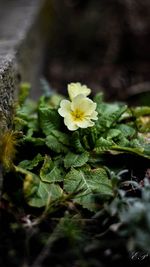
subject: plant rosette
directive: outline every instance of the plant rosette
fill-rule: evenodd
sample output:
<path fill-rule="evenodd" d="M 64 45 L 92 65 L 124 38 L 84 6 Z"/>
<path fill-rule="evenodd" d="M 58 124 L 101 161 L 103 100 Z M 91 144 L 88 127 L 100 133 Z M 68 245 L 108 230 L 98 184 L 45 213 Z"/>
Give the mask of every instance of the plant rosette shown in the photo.
<path fill-rule="evenodd" d="M 5 144 L 1 142 L 1 146 L 6 151 L 5 158 L 1 159 L 4 164 L 5 171 L 15 174 L 16 179 L 21 179 L 22 183 L 20 190 L 24 195 L 24 199 L 28 205 L 36 208 L 45 207 L 50 208 L 68 200 L 84 208 L 94 211 L 98 209 L 98 198 L 104 203 L 116 197 L 116 185 L 114 182 L 114 178 L 122 167 L 118 164 L 115 170 L 107 159 L 106 155 L 113 159 L 117 156 L 130 154 L 134 157 L 140 157 L 146 160 L 150 159 L 150 144 L 147 137 L 150 131 L 149 123 L 150 111 L 150 107 L 140 107 L 130 108 L 126 105 L 122 103 L 106 103 L 103 99 L 102 93 L 98 93 L 92 99 L 89 96 L 92 90 L 85 85 L 78 83 L 72 83 L 68 85 L 68 92 L 69 98 L 59 94 L 50 92 L 48 88 L 44 88 L 45 94 L 36 102 L 27 97 L 28 86 L 22 85 L 20 90 L 19 101 L 14 119 L 13 128 L 9 139 Z M 13 144 L 17 150 L 16 159 L 14 159 L 14 153 Z M 17 135 L 17 133 L 22 133 L 21 137 Z M 10 154 L 10 147 L 13 155 Z"/>

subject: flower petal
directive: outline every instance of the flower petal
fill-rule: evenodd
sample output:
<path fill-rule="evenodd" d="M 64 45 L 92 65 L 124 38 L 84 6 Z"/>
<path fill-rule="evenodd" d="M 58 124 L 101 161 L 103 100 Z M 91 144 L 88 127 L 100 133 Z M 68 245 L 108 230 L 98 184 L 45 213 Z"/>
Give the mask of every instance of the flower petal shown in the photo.
<path fill-rule="evenodd" d="M 62 100 L 60 104 L 60 108 L 58 109 L 58 113 L 63 117 L 67 116 L 71 111 L 71 102 L 67 100 Z"/>
<path fill-rule="evenodd" d="M 85 117 L 85 119 L 81 121 L 77 121 L 76 124 L 78 127 L 82 128 L 86 128 L 94 126 L 94 121 L 93 123 L 90 119 L 86 119 Z"/>
<path fill-rule="evenodd" d="M 64 123 L 67 127 L 69 130 L 74 131 L 72 130 L 77 130 L 79 128 L 75 122 L 74 121 L 71 115 L 69 115 L 64 118 Z"/>
<path fill-rule="evenodd" d="M 95 111 L 91 114 L 90 119 L 94 120 L 97 120 L 98 118 L 98 113 L 99 112 Z"/>
<path fill-rule="evenodd" d="M 74 111 L 77 109 L 78 109 L 86 115 L 90 115 L 91 117 L 91 114 L 95 111 L 97 104 L 95 103 L 90 99 L 86 97 L 83 96 L 85 95 L 81 95 L 81 94 L 77 96 L 73 99 L 73 100 L 71 104 L 71 110 Z"/>
<path fill-rule="evenodd" d="M 82 95 L 87 96 L 91 93 L 91 89 L 89 88 L 85 85 L 81 85 L 81 83 L 70 83 L 68 86 L 68 93 L 71 100 L 75 97 L 80 94 L 84 94 Z"/>

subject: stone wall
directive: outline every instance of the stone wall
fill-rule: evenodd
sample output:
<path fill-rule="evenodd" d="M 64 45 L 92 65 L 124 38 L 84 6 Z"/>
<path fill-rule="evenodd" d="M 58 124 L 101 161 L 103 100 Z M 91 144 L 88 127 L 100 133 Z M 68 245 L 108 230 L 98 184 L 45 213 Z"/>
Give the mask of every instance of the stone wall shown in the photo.
<path fill-rule="evenodd" d="M 33 96 L 37 95 L 37 91 L 35 94 L 35 87 L 38 91 L 39 77 L 41 73 L 45 55 L 45 48 L 49 30 L 46 29 L 50 27 L 51 21 L 49 17 L 51 14 L 51 1 L 37 0 L 6 0 L 1 3 L 0 1 L 0 109 L 6 118 L 6 124 L 10 126 L 11 110 L 13 102 L 14 94 L 17 94 L 17 86 L 19 80 L 31 82 L 33 88 L 32 95 Z"/>
<path fill-rule="evenodd" d="M 0 1 L 0 126 L 0 135 L 11 126 L 12 112 L 14 101 L 17 95 L 20 81 L 26 81 L 32 83 L 32 96 L 34 97 L 38 95 L 39 89 L 39 82 L 45 55 L 45 50 L 49 29 L 51 22 L 49 17 L 51 14 L 51 0 L 6 0 L 4 1 Z M 0 175 L 0 184 L 2 184 L 2 173 Z M 4 153 L 1 150 L 0 153 Z"/>

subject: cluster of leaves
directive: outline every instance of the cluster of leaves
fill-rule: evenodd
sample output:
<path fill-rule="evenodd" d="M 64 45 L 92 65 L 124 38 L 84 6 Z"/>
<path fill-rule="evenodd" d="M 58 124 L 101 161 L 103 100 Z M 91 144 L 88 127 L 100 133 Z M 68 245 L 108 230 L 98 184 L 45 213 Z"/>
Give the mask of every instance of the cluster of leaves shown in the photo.
<path fill-rule="evenodd" d="M 39 220 L 41 222 L 45 217 L 58 209 L 60 212 L 59 221 L 51 237 L 53 243 L 61 238 L 63 234 L 74 242 L 80 244 L 79 251 L 82 246 L 82 253 L 85 253 L 86 259 L 86 244 L 91 243 L 91 248 L 97 250 L 101 248 L 104 254 L 105 250 L 113 254 L 114 244 L 111 244 L 109 235 L 113 233 L 116 239 L 116 249 L 120 246 L 125 250 L 133 251 L 136 247 L 145 250 L 150 246 L 149 241 L 150 224 L 149 197 L 150 195 L 149 174 L 144 182 L 144 175 L 140 178 L 135 178 L 132 172 L 135 168 L 134 164 L 138 166 L 137 162 L 144 162 L 144 172 L 148 167 L 150 156 L 150 144 L 149 140 L 150 124 L 150 107 L 137 107 L 131 108 L 123 103 L 105 103 L 101 93 L 94 96 L 93 101 L 97 103 L 98 119 L 93 127 L 74 131 L 69 131 L 64 124 L 62 119 L 58 113 L 58 108 L 63 96 L 56 94 L 47 94 L 40 97 L 39 101 L 35 102 L 27 98 L 26 87 L 23 87 L 20 96 L 20 102 L 17 107 L 14 119 L 14 130 L 7 136 L 11 136 L 14 143 L 18 142 L 16 159 L 10 156 L 8 161 L 7 157 L 12 153 L 6 153 L 2 161 L 10 164 L 3 164 L 6 172 L 6 191 L 17 198 L 22 198 L 24 204 L 31 208 L 42 210 L 42 215 Z M 88 212 L 88 218 L 92 223 L 96 221 L 97 226 L 95 228 L 98 233 L 94 233 L 95 238 L 91 238 L 92 232 L 86 237 L 81 234 L 81 228 L 77 222 L 84 221 Z M 12 188 L 7 189 L 10 178 L 18 180 L 12 193 Z M 61 210 L 67 209 L 67 215 L 61 217 Z M 126 178 L 122 179 L 125 167 Z M 8 199 L 10 197 L 5 195 L 4 198 Z M 14 148 L 12 144 L 12 150 L 14 155 Z"/>
<path fill-rule="evenodd" d="M 98 94 L 93 98 L 97 104 L 98 120 L 94 127 L 79 130 L 72 132 L 68 130 L 63 124 L 62 118 L 58 114 L 59 103 L 63 96 L 55 94 L 50 96 L 42 96 L 37 103 L 30 100 L 23 101 L 21 96 L 21 103 L 17 110 L 14 122 L 15 127 L 15 131 L 23 131 L 23 136 L 20 144 L 33 152 L 15 165 L 15 172 L 19 173 L 24 177 L 23 186 L 24 195 L 29 205 L 36 207 L 42 207 L 48 205 L 56 200 L 65 198 L 69 195 L 73 196 L 73 201 L 91 210 L 95 209 L 94 199 L 93 196 L 100 195 L 105 199 L 112 198 L 115 194 L 111 179 L 112 174 L 108 168 L 102 163 L 104 154 L 109 153 L 109 154 L 132 153 L 146 158 L 150 158 L 150 145 L 147 137 L 149 126 L 149 121 L 141 125 L 141 121 L 148 117 L 150 111 L 149 107 L 128 108 L 126 105 L 118 103 L 111 104 L 103 102 L 102 94 Z"/>

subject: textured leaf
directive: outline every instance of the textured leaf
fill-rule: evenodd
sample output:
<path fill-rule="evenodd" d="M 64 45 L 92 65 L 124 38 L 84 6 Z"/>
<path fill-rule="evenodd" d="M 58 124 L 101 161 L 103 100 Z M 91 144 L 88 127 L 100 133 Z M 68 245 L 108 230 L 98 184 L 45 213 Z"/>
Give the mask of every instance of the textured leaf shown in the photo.
<path fill-rule="evenodd" d="M 136 154 L 143 157 L 150 159 L 150 155 L 148 154 L 149 152 L 149 148 L 148 151 L 143 147 L 145 146 L 139 147 L 123 147 L 119 146 L 115 145 L 117 146 L 113 146 L 112 145 L 111 150 L 115 150 L 115 151 L 127 153 L 130 154 L 128 153 L 132 154 Z"/>
<path fill-rule="evenodd" d="M 150 159 L 150 143 L 148 144 L 146 144 L 142 147 L 144 147 L 144 151 L 145 155 L 149 156 Z"/>
<path fill-rule="evenodd" d="M 115 139 L 116 138 L 120 136 L 121 135 L 121 131 L 117 129 L 110 129 L 107 134 L 107 140 Z"/>
<path fill-rule="evenodd" d="M 28 83 L 21 83 L 20 87 L 19 96 L 19 104 L 22 105 L 25 101 L 29 94 L 30 88 L 31 90 L 31 85 Z"/>
<path fill-rule="evenodd" d="M 107 140 L 102 137 L 101 137 L 97 140 L 95 148 L 94 147 L 94 151 L 97 153 L 100 153 L 104 151 L 106 151 L 110 149 L 114 143 L 112 140 Z"/>
<path fill-rule="evenodd" d="M 20 162 L 18 166 L 22 168 L 27 170 L 31 170 L 36 167 L 37 167 L 40 162 L 43 161 L 43 158 L 41 154 L 37 154 L 37 156 L 32 160 L 25 160 Z"/>
<path fill-rule="evenodd" d="M 28 130 L 26 135 L 28 136 L 26 137 L 30 137 L 33 136 L 34 133 L 39 131 L 39 127 L 38 129 L 39 125 L 38 124 L 37 118 L 35 118 L 31 119 L 28 123 Z"/>
<path fill-rule="evenodd" d="M 25 101 L 24 105 L 20 107 L 17 107 L 16 114 L 16 116 L 21 118 L 27 121 L 30 121 L 31 120 L 31 116 L 33 116 L 33 114 L 36 110 L 37 105 L 36 104 L 34 101 L 27 99 L 29 100 Z"/>
<path fill-rule="evenodd" d="M 149 158 L 149 150 L 144 147 L 146 147 L 145 145 L 147 144 L 141 143 L 138 139 L 134 139 L 129 142 L 127 139 L 122 137 L 119 142 L 113 143 L 115 142 L 111 140 L 107 140 L 102 137 L 97 141 L 96 146 L 94 149 L 94 151 L 96 154 L 100 154 L 104 152 L 112 152 L 113 150 L 117 152 L 117 150 L 119 155 L 120 151 L 122 154 L 123 152 L 125 153 L 138 154 L 136 155 L 142 156 L 148 158 Z M 117 154 L 116 152 L 115 154 Z"/>
<path fill-rule="evenodd" d="M 143 116 L 150 115 L 150 107 L 146 106 L 140 106 L 142 107 L 137 107 L 133 109 L 132 110 L 134 115 L 137 117 Z"/>
<path fill-rule="evenodd" d="M 69 193 L 79 192 L 77 196 L 75 196 L 74 200 L 82 205 L 87 208 L 93 210 L 95 207 L 94 199 L 94 195 L 101 194 L 99 195 L 108 196 L 112 196 L 113 194 L 112 190 L 111 181 L 109 180 L 105 169 L 101 168 L 93 170 L 82 172 L 84 171 L 73 169 L 67 174 L 64 180 L 64 188 L 68 194 Z"/>
<path fill-rule="evenodd" d="M 45 183 L 41 181 L 39 183 L 39 187 L 38 185 L 37 190 L 31 198 L 28 198 L 28 204 L 31 206 L 36 207 L 40 207 L 38 208 L 49 205 L 54 201 L 62 197 L 63 192 L 59 185 L 53 184 Z"/>
<path fill-rule="evenodd" d="M 67 146 L 66 146 L 59 141 L 57 137 L 56 137 L 51 134 L 52 135 L 47 136 L 46 139 L 46 145 L 53 151 L 59 153 L 66 153 L 68 150 Z"/>
<path fill-rule="evenodd" d="M 56 137 L 59 142 L 65 145 L 69 146 L 70 144 L 69 140 L 70 136 L 65 133 L 62 132 L 57 130 L 54 130 L 50 133 L 55 137 Z"/>
<path fill-rule="evenodd" d="M 104 93 L 100 92 L 98 93 L 93 97 L 93 101 L 97 103 L 97 104 L 101 104 L 103 101 L 103 94 Z"/>
<path fill-rule="evenodd" d="M 110 129 L 107 133 L 106 139 L 112 142 L 112 146 L 113 144 L 114 143 L 121 146 L 129 146 L 129 142 L 128 140 L 123 133 L 123 131 L 122 133 L 119 129 L 114 128 Z"/>
<path fill-rule="evenodd" d="M 27 171 L 23 182 L 23 192 L 26 200 L 28 200 L 30 198 L 34 197 L 34 196 L 36 193 L 37 189 L 39 185 L 40 180 L 39 177 L 32 172 Z"/>
<path fill-rule="evenodd" d="M 142 116 L 138 118 L 137 117 L 136 123 L 137 127 L 139 131 L 139 132 L 146 133 L 150 133 L 150 115 L 146 116 Z"/>
<path fill-rule="evenodd" d="M 18 116 L 17 118 L 17 115 L 14 119 L 14 123 L 15 129 L 16 131 L 20 131 L 24 129 L 26 126 L 27 128 L 28 122 L 27 121 L 23 119 Z"/>
<path fill-rule="evenodd" d="M 23 138 L 23 142 L 31 143 L 35 146 L 44 146 L 45 144 L 45 139 L 44 138 L 36 137 L 24 136 Z"/>
<path fill-rule="evenodd" d="M 63 98 L 65 97 L 59 94 L 54 94 L 50 97 L 49 102 L 49 103 L 52 107 L 57 108 L 59 108 L 61 100 L 65 99 Z"/>
<path fill-rule="evenodd" d="M 30 206 L 37 207 L 41 207 L 45 206 L 49 204 L 50 205 L 53 201 L 58 199 L 62 196 L 63 192 L 63 191 L 59 185 L 51 183 L 47 183 L 40 180 L 40 177 L 29 171 L 17 166 L 15 166 L 16 173 L 17 172 L 25 175 L 25 178 L 23 184 L 23 190 L 25 198 L 27 202 Z"/>
<path fill-rule="evenodd" d="M 77 153 L 81 153 L 85 151 L 85 150 L 82 144 L 81 145 L 80 135 L 79 137 L 79 133 L 80 132 L 77 131 L 73 132 L 71 139 L 71 143 Z"/>
<path fill-rule="evenodd" d="M 103 103 L 100 105 L 98 105 L 97 110 L 99 114 L 99 119 L 96 123 L 96 124 L 100 131 L 104 131 L 104 130 L 113 126 L 116 125 L 117 122 L 123 113 L 127 110 L 127 106 L 118 104 L 109 104 Z"/>
<path fill-rule="evenodd" d="M 80 167 L 84 165 L 88 160 L 89 158 L 89 154 L 88 152 L 84 152 L 81 154 L 77 154 L 70 152 L 65 156 L 64 163 L 65 168 L 76 167 Z"/>
<path fill-rule="evenodd" d="M 61 118 L 58 113 L 56 109 L 54 109 L 47 105 L 40 105 L 40 106 L 38 110 L 39 120 L 39 124 L 41 129 L 46 136 L 50 134 L 52 130 L 58 130 L 60 126 L 61 122 Z"/>
<path fill-rule="evenodd" d="M 25 169 L 18 166 L 14 166 L 16 173 L 18 173 L 24 175 L 23 186 L 23 192 L 26 199 L 28 199 L 28 197 L 30 197 L 34 195 L 37 190 L 39 183 L 40 180 L 38 176 L 32 172 L 29 171 Z"/>
<path fill-rule="evenodd" d="M 134 136 L 136 132 L 134 128 L 126 124 L 119 124 L 115 127 L 123 133 L 121 134 L 128 138 L 129 137 L 133 137 Z"/>
<path fill-rule="evenodd" d="M 54 163 L 50 157 L 46 156 L 45 157 L 44 162 L 42 167 L 40 171 L 40 177 L 43 182 L 46 182 L 51 183 L 63 181 L 63 178 L 64 174 L 63 169 L 59 167 Z"/>

